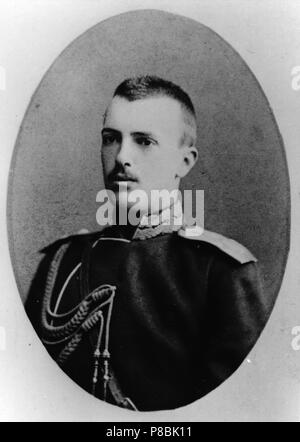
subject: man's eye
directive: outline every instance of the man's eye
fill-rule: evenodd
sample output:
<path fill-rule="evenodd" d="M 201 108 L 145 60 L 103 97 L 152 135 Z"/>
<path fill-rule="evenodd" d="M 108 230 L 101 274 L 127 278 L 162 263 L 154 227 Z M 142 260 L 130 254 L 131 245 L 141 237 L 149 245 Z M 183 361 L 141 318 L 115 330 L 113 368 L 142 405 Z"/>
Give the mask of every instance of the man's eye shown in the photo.
<path fill-rule="evenodd" d="M 116 142 L 116 137 L 113 135 L 104 135 L 102 139 L 103 145 L 110 145 Z"/>
<path fill-rule="evenodd" d="M 142 137 L 139 137 L 135 138 L 136 143 L 142 146 L 151 146 L 149 145 L 154 144 L 152 140 L 148 138 Z"/>

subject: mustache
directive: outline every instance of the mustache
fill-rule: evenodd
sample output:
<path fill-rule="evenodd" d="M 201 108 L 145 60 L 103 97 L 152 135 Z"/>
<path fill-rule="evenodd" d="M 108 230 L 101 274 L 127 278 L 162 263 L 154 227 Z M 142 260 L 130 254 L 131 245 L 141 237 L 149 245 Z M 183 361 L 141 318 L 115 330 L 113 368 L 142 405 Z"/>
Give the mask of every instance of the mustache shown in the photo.
<path fill-rule="evenodd" d="M 108 176 L 108 180 L 109 182 L 120 181 L 128 181 L 137 182 L 138 180 L 138 178 L 133 174 L 127 171 L 122 171 L 124 172 L 118 171 L 112 171 Z"/>

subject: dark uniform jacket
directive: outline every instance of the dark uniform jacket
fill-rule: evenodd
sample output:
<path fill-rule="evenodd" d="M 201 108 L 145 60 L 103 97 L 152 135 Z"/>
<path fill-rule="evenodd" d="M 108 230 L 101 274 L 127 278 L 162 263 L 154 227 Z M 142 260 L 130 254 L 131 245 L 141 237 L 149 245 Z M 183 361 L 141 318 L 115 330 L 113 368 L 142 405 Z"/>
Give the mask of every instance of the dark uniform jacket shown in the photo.
<path fill-rule="evenodd" d="M 45 256 L 41 263 L 32 285 L 26 305 L 27 312 L 37 332 L 51 355 L 72 379 L 95 396 L 123 407 L 141 410 L 153 410 L 170 409 L 185 405 L 203 396 L 219 385 L 235 371 L 250 351 L 265 324 L 268 314 L 266 310 L 255 258 L 239 243 L 215 233 L 205 231 L 202 235 L 194 237 L 187 236 L 183 228 L 176 232 L 164 231 L 158 227 L 133 232 L 125 237 L 119 228 L 111 227 L 99 233 L 72 236 L 58 241 L 44 250 Z"/>

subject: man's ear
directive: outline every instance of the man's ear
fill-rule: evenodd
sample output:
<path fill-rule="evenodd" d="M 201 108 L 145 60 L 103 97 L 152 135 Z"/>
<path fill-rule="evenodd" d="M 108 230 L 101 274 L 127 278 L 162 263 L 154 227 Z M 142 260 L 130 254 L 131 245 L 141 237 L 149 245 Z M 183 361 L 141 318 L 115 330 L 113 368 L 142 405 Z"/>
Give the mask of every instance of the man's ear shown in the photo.
<path fill-rule="evenodd" d="M 197 161 L 198 157 L 198 151 L 196 147 L 194 146 L 184 146 L 180 149 L 183 149 L 183 153 L 182 162 L 177 173 L 178 178 L 182 178 L 188 174 L 189 172 L 193 167 Z"/>

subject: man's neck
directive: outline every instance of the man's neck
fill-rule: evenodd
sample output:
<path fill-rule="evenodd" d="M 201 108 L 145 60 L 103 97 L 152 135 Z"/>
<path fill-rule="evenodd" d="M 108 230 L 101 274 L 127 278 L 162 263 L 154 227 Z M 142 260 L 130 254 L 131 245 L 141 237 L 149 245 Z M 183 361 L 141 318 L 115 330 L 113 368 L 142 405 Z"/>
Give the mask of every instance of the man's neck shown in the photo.
<path fill-rule="evenodd" d="M 139 239 L 143 239 L 145 236 L 150 237 L 155 236 L 161 232 L 170 233 L 179 229 L 183 223 L 183 215 L 181 201 L 178 199 L 169 206 L 158 212 L 147 213 L 141 216 L 136 224 L 132 224 L 129 222 L 125 225 L 120 223 L 114 224 L 109 228 L 109 235 L 130 240 L 134 238 Z M 114 219 L 118 219 L 116 216 Z"/>

